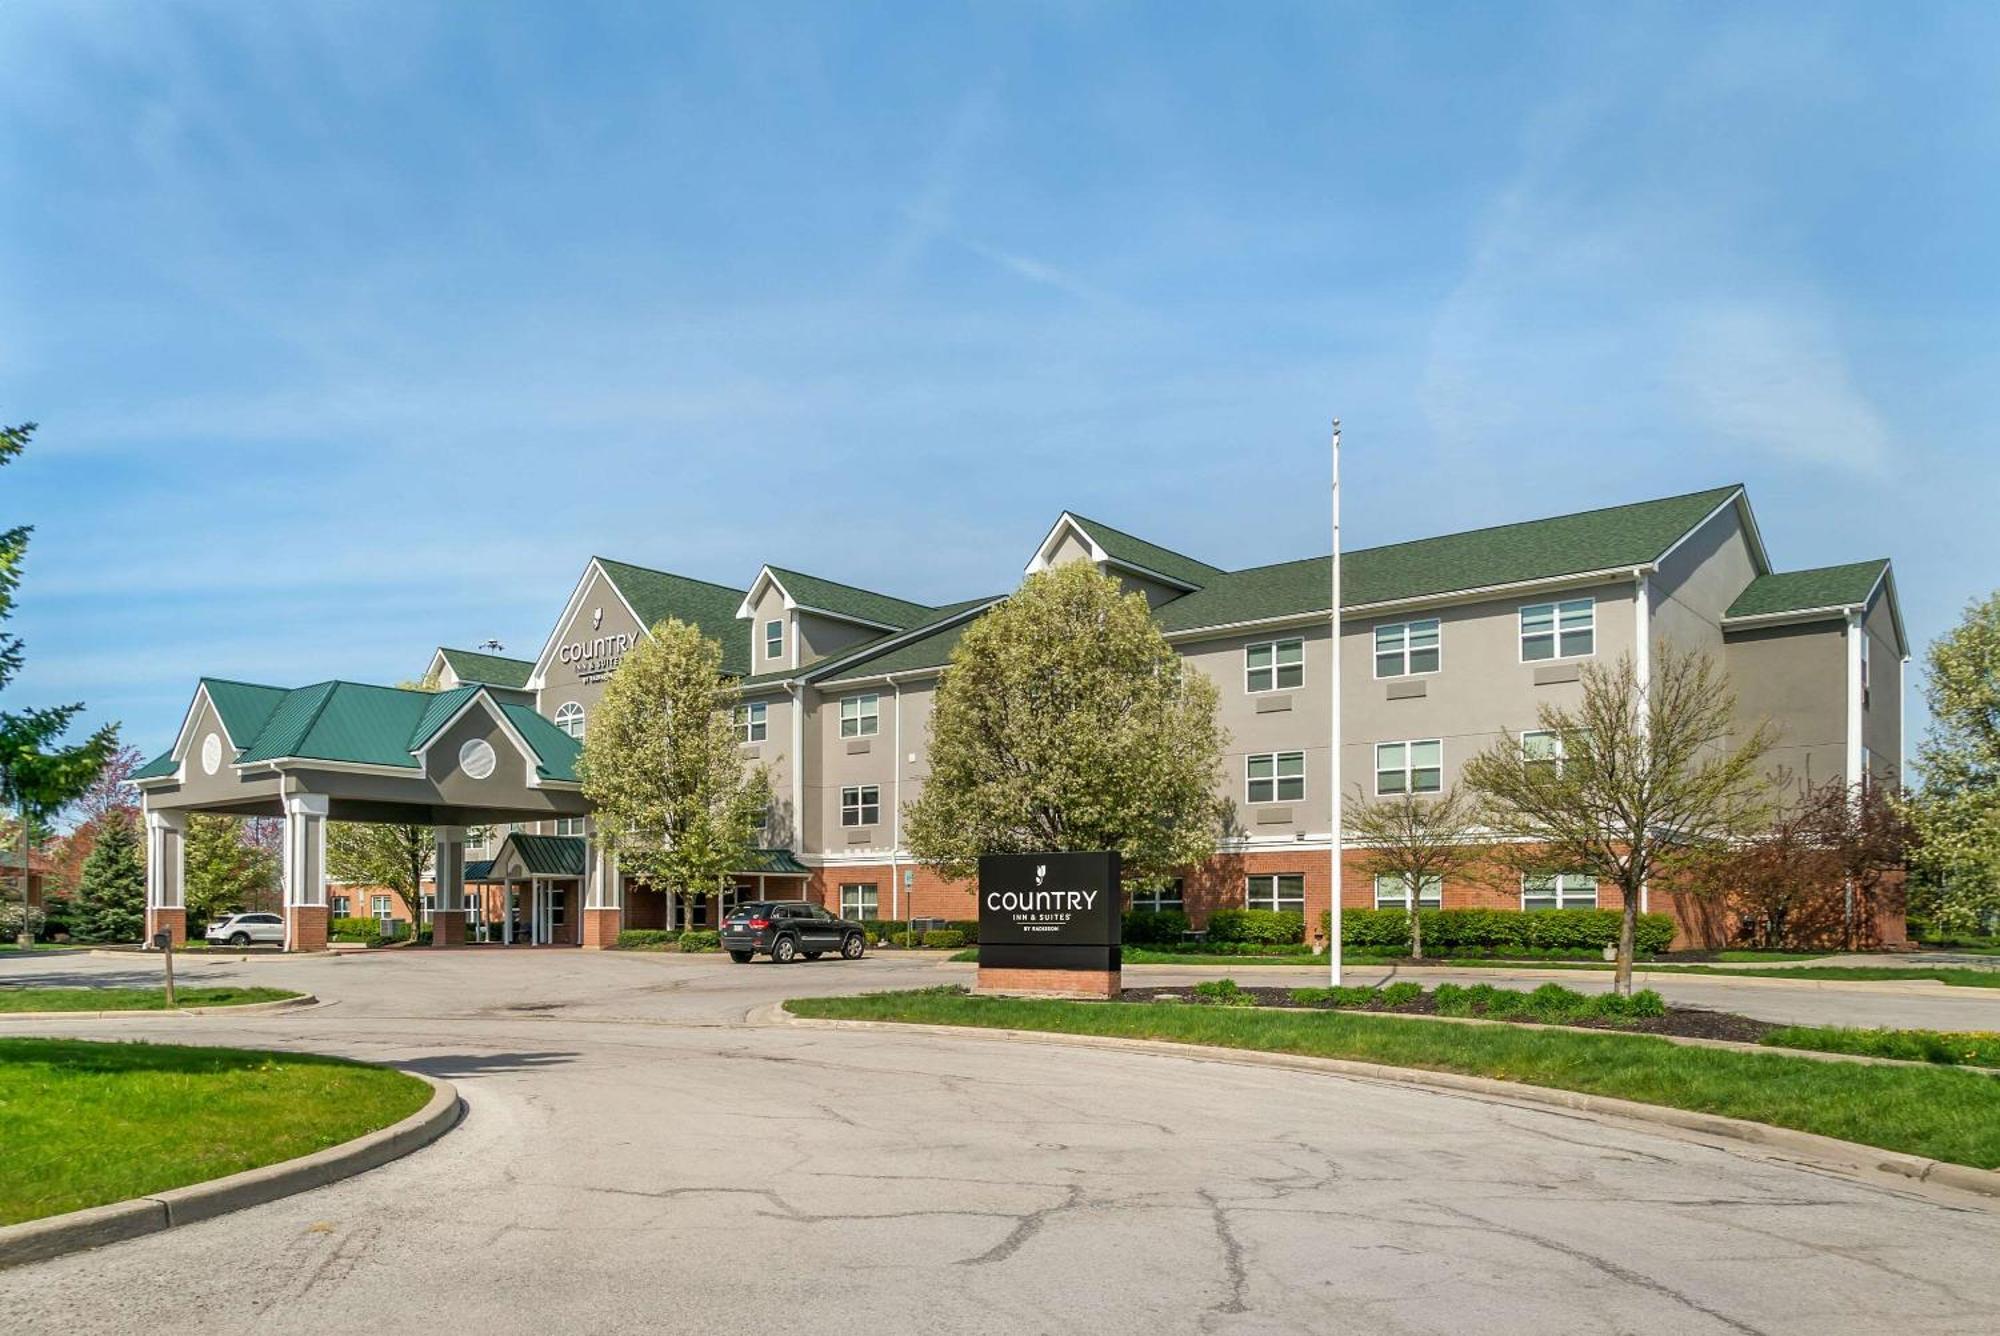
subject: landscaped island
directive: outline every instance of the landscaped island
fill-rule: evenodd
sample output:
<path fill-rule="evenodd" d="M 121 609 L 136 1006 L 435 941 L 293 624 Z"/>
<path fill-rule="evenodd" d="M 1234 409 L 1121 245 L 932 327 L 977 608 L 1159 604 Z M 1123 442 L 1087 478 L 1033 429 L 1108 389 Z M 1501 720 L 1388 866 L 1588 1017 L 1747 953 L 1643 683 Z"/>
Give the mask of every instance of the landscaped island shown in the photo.
<path fill-rule="evenodd" d="M 0 1158 L 0 1226 L 163 1191 L 310 1154 L 392 1124 L 422 1109 L 433 1095 L 429 1084 L 401 1072 L 329 1057 L 220 1048 L 24 1038 L 0 1040 L 0 1110 L 4 1110 L 8 1152 Z"/>
<path fill-rule="evenodd" d="M 0 986 L 0 1014 L 53 1011 L 157 1011 L 167 1009 L 164 988 L 32 987 Z M 264 987 L 177 987 L 174 1004 L 179 1008 L 213 1008 L 290 1000 L 304 996 L 296 991 Z"/>

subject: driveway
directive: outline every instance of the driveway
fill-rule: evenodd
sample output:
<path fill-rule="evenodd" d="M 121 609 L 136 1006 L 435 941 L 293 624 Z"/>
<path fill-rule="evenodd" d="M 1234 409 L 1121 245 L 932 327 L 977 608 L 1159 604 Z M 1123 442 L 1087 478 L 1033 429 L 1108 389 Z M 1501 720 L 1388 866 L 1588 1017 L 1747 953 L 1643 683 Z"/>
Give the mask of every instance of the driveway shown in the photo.
<path fill-rule="evenodd" d="M 197 1225 L 4 1273 L 8 1329 L 40 1332 L 711 1332 L 802 1327 L 823 1332 L 1568 1332 L 1964 1332 L 2000 1326 L 2000 1213 L 1905 1187 L 1822 1172 L 1755 1153 L 1498 1101 L 1273 1069 L 991 1039 L 746 1025 L 746 1016 L 785 995 L 927 985 L 967 974 L 923 959 L 741 967 L 713 958 L 492 951 L 228 962 L 182 958 L 188 982 L 257 982 L 310 989 L 329 1005 L 259 1016 L 0 1023 L 0 1030 L 304 1048 L 390 1062 L 456 1080 L 469 1106 L 462 1128 L 412 1157 L 337 1185 Z M 126 981 L 153 972 L 142 962 L 40 958 L 0 962 L 0 980 Z"/>

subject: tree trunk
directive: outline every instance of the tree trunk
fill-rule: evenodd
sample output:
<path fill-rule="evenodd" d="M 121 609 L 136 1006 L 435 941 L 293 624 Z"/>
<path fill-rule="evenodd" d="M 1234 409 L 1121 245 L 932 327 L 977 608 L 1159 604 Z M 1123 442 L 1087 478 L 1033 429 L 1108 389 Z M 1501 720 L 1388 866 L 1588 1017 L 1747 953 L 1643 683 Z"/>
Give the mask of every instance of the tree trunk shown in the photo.
<path fill-rule="evenodd" d="M 28 810 L 25 800 L 19 807 L 20 832 L 19 836 L 21 908 L 22 916 L 17 938 L 17 945 L 25 951 L 32 946 L 34 935 L 29 921 L 31 888 L 30 851 L 30 836 Z"/>
<path fill-rule="evenodd" d="M 1410 910 L 1411 926 L 1412 959 L 1423 960 L 1423 944 L 1419 902 L 1414 899 Z"/>
<path fill-rule="evenodd" d="M 1638 892 L 1635 887 L 1625 887 L 1614 979 L 1614 991 L 1627 996 L 1632 992 L 1632 979 L 1636 940 L 1636 922 L 1638 914 Z"/>

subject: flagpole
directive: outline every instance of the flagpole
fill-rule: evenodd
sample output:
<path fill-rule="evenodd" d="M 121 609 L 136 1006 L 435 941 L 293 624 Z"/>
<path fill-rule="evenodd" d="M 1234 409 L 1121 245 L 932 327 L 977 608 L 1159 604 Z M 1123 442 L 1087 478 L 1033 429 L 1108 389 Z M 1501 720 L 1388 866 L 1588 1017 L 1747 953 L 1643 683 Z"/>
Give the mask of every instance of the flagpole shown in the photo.
<path fill-rule="evenodd" d="M 1338 988 L 1342 982 L 1342 829 L 1341 757 L 1342 735 L 1341 709 L 1341 621 L 1340 467 L 1341 425 L 1337 417 L 1332 424 L 1331 459 L 1331 500 L 1332 554 L 1330 562 L 1330 663 L 1329 680 L 1331 728 L 1329 764 L 1330 802 L 1330 908 L 1328 949 L 1331 985 Z"/>

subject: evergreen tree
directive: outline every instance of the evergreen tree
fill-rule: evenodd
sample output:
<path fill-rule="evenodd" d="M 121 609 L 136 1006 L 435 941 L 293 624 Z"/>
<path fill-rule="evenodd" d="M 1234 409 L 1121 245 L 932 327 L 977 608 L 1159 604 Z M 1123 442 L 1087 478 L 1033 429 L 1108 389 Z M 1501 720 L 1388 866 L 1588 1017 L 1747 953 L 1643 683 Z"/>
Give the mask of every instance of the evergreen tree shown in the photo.
<path fill-rule="evenodd" d="M 95 942 L 128 942 L 138 940 L 144 931 L 145 897 L 145 873 L 139 836 L 132 822 L 122 817 L 108 818 L 84 867 L 80 893 L 72 915 L 71 932 L 79 940 Z"/>

